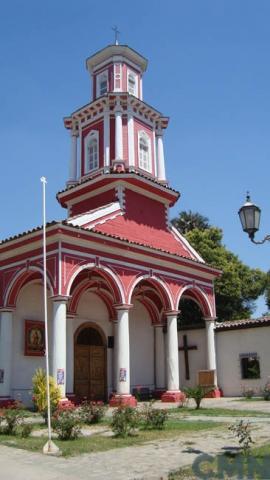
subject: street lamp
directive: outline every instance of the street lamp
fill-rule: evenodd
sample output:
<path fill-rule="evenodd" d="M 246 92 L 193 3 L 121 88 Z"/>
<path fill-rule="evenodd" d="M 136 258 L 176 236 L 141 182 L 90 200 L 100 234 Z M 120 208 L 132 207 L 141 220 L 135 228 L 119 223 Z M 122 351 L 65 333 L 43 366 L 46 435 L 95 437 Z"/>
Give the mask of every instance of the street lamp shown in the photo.
<path fill-rule="evenodd" d="M 262 244 L 266 241 L 270 241 L 270 235 L 268 235 L 261 241 L 255 241 L 254 239 L 255 233 L 259 230 L 261 210 L 260 208 L 251 202 L 250 196 L 248 191 L 246 198 L 246 203 L 240 208 L 238 212 L 242 226 L 244 232 L 248 233 L 250 239 L 253 243 L 258 244 Z"/>

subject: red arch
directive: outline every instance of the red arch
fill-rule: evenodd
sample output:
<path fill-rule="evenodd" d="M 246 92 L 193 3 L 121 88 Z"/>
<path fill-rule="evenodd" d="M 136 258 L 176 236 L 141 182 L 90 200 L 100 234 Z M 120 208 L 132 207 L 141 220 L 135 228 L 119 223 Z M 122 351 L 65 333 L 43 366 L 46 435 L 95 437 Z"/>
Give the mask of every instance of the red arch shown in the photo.
<path fill-rule="evenodd" d="M 23 286 L 32 281 L 38 279 L 43 281 L 43 275 L 41 271 L 34 269 L 29 268 L 28 270 L 24 270 L 20 273 L 16 275 L 15 280 L 13 276 L 13 278 L 8 286 L 5 298 L 4 305 L 6 307 L 15 307 L 19 293 Z M 47 287 L 50 291 L 53 296 L 52 281 L 48 272 L 47 275 Z"/>
<path fill-rule="evenodd" d="M 115 311 L 113 307 L 113 300 L 111 295 L 107 291 L 103 289 L 98 286 L 96 281 L 85 280 L 75 287 L 69 304 L 68 313 L 73 314 L 77 312 L 79 301 L 82 295 L 85 291 L 89 290 L 94 293 L 103 300 L 107 308 L 110 319 L 113 319 L 115 316 Z"/>
<path fill-rule="evenodd" d="M 212 304 L 211 303 L 211 299 L 209 299 L 206 293 L 202 291 L 199 287 L 194 287 L 190 286 L 181 290 L 179 294 L 178 295 L 178 306 L 183 295 L 185 298 L 185 296 L 190 298 L 197 302 L 202 310 L 203 314 L 205 317 L 209 317 L 213 316 L 213 312 L 212 311 L 214 308 Z"/>
<path fill-rule="evenodd" d="M 141 282 L 146 282 L 152 286 L 157 292 L 161 300 L 164 310 L 173 310 L 173 302 L 171 292 L 169 286 L 162 280 L 157 277 L 145 275 L 144 276 L 138 275 L 129 288 L 128 301 L 130 304 L 133 293 L 134 295 L 135 288 L 139 286 Z"/>

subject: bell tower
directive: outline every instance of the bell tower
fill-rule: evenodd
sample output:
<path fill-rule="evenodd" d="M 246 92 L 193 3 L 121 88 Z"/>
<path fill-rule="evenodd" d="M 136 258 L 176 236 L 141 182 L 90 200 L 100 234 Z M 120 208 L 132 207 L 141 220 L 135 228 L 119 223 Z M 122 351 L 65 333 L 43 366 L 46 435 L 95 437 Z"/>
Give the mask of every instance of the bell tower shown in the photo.
<path fill-rule="evenodd" d="M 86 66 L 92 80 L 92 100 L 86 105 L 78 109 L 68 117 L 64 118 L 65 127 L 71 132 L 71 153 L 69 175 L 67 186 L 74 186 L 87 179 L 114 172 L 124 173 L 131 172 L 138 173 L 166 185 L 166 180 L 163 144 L 163 133 L 168 124 L 168 118 L 164 116 L 158 111 L 143 101 L 143 75 L 147 67 L 147 60 L 134 50 L 126 45 L 110 45 L 91 56 L 86 61 Z"/>

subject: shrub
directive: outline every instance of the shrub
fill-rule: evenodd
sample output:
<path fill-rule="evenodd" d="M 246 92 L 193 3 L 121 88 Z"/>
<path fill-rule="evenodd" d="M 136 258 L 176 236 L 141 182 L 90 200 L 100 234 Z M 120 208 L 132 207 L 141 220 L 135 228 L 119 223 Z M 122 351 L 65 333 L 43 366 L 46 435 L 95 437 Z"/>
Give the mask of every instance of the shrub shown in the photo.
<path fill-rule="evenodd" d="M 8 435 L 14 435 L 16 434 L 16 430 L 18 426 L 22 420 L 24 416 L 24 414 L 22 410 L 23 406 L 20 402 L 16 401 L 15 403 L 8 408 L 2 410 L 1 413 L 1 418 L 0 416 L 1 423 L 5 423 L 4 424 L 1 428 L 0 433 L 2 433 Z"/>
<path fill-rule="evenodd" d="M 60 440 L 72 440 L 77 438 L 80 433 L 80 419 L 78 413 L 74 410 L 67 409 L 69 410 L 61 410 L 56 412 L 52 420 L 52 426 L 55 432 L 57 433 Z"/>
<path fill-rule="evenodd" d="M 22 438 L 28 438 L 30 435 L 34 427 L 33 424 L 29 423 L 21 422 L 19 426 L 18 433 Z"/>
<path fill-rule="evenodd" d="M 206 388 L 201 386 L 198 386 L 194 387 L 188 387 L 184 388 L 184 391 L 187 397 L 190 398 L 194 399 L 194 400 L 196 404 L 196 409 L 199 409 L 200 407 L 201 402 L 204 397 L 214 389 L 212 388 Z"/>
<path fill-rule="evenodd" d="M 269 401 L 270 401 L 270 382 L 268 381 L 265 385 L 262 390 L 262 393 L 264 400 Z"/>
<path fill-rule="evenodd" d="M 165 425 L 165 421 L 167 420 L 168 416 L 168 414 L 166 410 L 162 409 L 154 409 L 153 406 L 154 402 L 152 401 L 148 404 L 144 404 L 143 408 L 140 414 L 140 417 L 142 421 L 143 427 L 145 429 L 163 429 Z"/>
<path fill-rule="evenodd" d="M 249 454 L 250 448 L 251 448 L 251 444 L 255 442 L 251 439 L 251 431 L 250 424 L 247 420 L 247 422 L 241 420 L 233 424 L 228 427 L 230 431 L 232 431 L 234 435 L 238 438 L 239 444 L 242 450 L 245 455 Z"/>
<path fill-rule="evenodd" d="M 118 436 L 122 437 L 126 437 L 134 433 L 135 428 L 139 427 L 139 417 L 137 411 L 131 407 L 123 405 L 121 405 L 114 411 L 111 426 L 114 433 Z"/>
<path fill-rule="evenodd" d="M 84 401 L 86 402 L 83 402 L 80 408 L 81 418 L 83 422 L 84 423 L 88 424 L 92 424 L 99 423 L 105 415 L 107 408 L 104 404 L 103 402 L 90 402 Z"/>
<path fill-rule="evenodd" d="M 244 387 L 246 386 L 242 387 L 242 397 L 243 395 L 246 399 L 250 399 L 254 396 L 255 392 L 253 388 L 251 387 Z"/>
<path fill-rule="evenodd" d="M 33 386 L 33 395 L 32 399 L 35 406 L 45 419 L 46 422 L 47 418 L 47 390 L 46 373 L 44 369 L 38 368 L 35 373 L 32 380 Z M 61 397 L 60 390 L 57 386 L 53 377 L 49 377 L 50 401 L 52 413 L 56 410 L 59 401 Z"/>

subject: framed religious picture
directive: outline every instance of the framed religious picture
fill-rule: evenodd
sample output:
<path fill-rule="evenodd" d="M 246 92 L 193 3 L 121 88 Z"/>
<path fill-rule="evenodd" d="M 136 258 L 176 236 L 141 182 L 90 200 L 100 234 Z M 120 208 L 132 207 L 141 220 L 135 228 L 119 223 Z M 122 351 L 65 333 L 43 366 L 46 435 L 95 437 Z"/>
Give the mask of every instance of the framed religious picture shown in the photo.
<path fill-rule="evenodd" d="M 25 348 L 24 355 L 29 356 L 44 356 L 45 352 L 45 329 L 44 322 L 28 320 L 25 320 Z"/>

